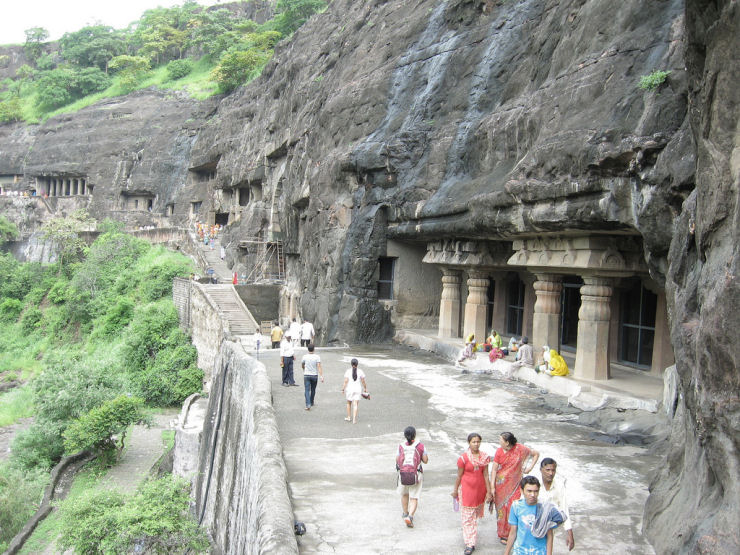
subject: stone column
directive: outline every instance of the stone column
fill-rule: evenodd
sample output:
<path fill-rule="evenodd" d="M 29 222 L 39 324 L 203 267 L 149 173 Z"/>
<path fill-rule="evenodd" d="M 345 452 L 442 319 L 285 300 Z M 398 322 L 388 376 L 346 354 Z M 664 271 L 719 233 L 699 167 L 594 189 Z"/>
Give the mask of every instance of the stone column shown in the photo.
<path fill-rule="evenodd" d="M 465 306 L 464 321 L 464 337 L 467 337 L 470 333 L 474 333 L 476 341 L 480 342 L 485 339 L 486 331 L 486 312 L 488 279 L 484 273 L 477 271 L 470 271 L 467 282 L 468 288 L 468 295 Z"/>
<path fill-rule="evenodd" d="M 562 276 L 553 274 L 536 274 L 536 280 L 533 285 L 536 298 L 534 306 L 532 333 L 532 339 L 531 343 L 537 354 L 539 354 L 544 344 L 556 349 L 559 341 L 559 330 L 561 306 Z"/>
<path fill-rule="evenodd" d="M 505 333 L 506 323 L 506 284 L 507 286 L 506 274 L 497 272 L 494 276 L 495 283 L 493 304 L 492 327 L 497 330 L 501 334 Z"/>
<path fill-rule="evenodd" d="M 651 367 L 651 373 L 660 376 L 666 368 L 674 364 L 675 360 L 672 345 L 670 341 L 670 329 L 668 324 L 668 320 L 666 300 L 664 290 L 657 291 L 657 299 L 655 319 L 655 326 Z"/>
<path fill-rule="evenodd" d="M 611 311 L 610 305 L 612 292 L 611 282 L 608 278 L 590 277 L 584 277 L 584 284 L 580 287 L 581 297 L 581 304 L 579 315 L 575 375 L 579 378 L 594 380 L 605 380 L 609 378 L 609 334 Z"/>
<path fill-rule="evenodd" d="M 534 308 L 536 296 L 531 277 L 524 276 L 522 279 L 525 285 L 524 304 L 524 311 L 522 325 L 522 335 L 525 335 L 531 338 L 533 337 L 533 324 Z"/>
<path fill-rule="evenodd" d="M 440 305 L 440 311 L 438 332 L 438 336 L 442 338 L 447 337 L 459 337 L 460 311 L 461 298 L 460 289 L 461 277 L 458 271 L 446 269 L 442 269 L 442 289 Z"/>

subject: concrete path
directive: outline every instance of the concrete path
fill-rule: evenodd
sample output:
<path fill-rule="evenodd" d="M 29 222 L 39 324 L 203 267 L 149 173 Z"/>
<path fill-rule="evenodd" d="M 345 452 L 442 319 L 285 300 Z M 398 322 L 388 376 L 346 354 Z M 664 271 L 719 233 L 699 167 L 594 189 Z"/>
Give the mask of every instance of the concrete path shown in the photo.
<path fill-rule="evenodd" d="M 486 442 L 495 442 L 499 433 L 511 430 L 522 442 L 559 461 L 559 472 L 568 478 L 571 510 L 575 524 L 576 549 L 571 553 L 653 553 L 640 532 L 649 474 L 659 460 L 645 448 L 599 442 L 595 430 L 574 423 L 576 409 L 568 408 L 562 398 L 525 384 L 501 381 L 489 374 L 461 374 L 460 369 L 430 354 L 400 346 L 363 347 L 353 350 L 319 349 L 327 382 L 319 383 L 315 407 L 305 412 L 300 361 L 305 349 L 298 349 L 295 375 L 300 387 L 282 387 L 277 351 L 262 351 L 259 357 L 268 367 L 289 479 L 289 487 L 296 519 L 305 522 L 308 533 L 299 539 L 301 553 L 463 553 L 459 514 L 454 512 L 450 495 L 456 475 L 456 458 L 466 447 L 467 433 L 477 430 Z M 430 463 L 426 466 L 424 489 L 413 529 L 406 528 L 401 518 L 400 500 L 395 490 L 394 456 L 405 425 L 414 424 L 429 453 Z M 360 367 L 366 372 L 372 400 L 361 402 L 358 425 L 344 422 L 345 404 L 341 389 L 344 374 L 353 355 L 360 359 Z M 505 549 L 497 541 L 495 518 L 488 515 L 480 523 L 477 553 L 500 554 Z M 562 534 L 556 534 L 555 553 L 567 553 Z"/>
<path fill-rule="evenodd" d="M 140 425 L 134 426 L 126 438 L 126 448 L 120 461 L 112 468 L 106 474 L 100 481 L 101 486 L 115 488 L 127 494 L 134 492 L 140 483 L 144 481 L 149 475 L 149 471 L 164 452 L 162 433 L 165 430 L 173 429 L 172 422 L 177 419 L 179 409 L 164 409 L 162 413 L 153 416 L 152 426 L 148 428 Z"/>

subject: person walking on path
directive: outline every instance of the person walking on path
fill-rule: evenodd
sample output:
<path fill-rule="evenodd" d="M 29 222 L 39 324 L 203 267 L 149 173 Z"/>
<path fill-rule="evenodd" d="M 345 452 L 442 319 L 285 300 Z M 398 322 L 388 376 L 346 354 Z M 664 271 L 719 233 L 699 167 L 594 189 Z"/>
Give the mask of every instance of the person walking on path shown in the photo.
<path fill-rule="evenodd" d="M 396 465 L 399 472 L 399 491 L 401 495 L 402 517 L 407 526 L 412 528 L 414 515 L 418 507 L 418 502 L 422 488 L 423 470 L 420 463 L 428 464 L 428 455 L 424 444 L 416 440 L 416 431 L 413 426 L 409 426 L 403 431 L 406 442 L 399 444 L 396 460 Z"/>
<path fill-rule="evenodd" d="M 304 320 L 300 328 L 300 332 L 301 346 L 307 346 L 313 342 L 315 334 L 315 330 L 311 322 Z"/>
<path fill-rule="evenodd" d="M 323 384 L 324 380 L 320 356 L 314 353 L 315 346 L 311 343 L 307 345 L 308 353 L 303 356 L 301 365 L 304 373 L 304 388 L 306 405 L 305 410 L 309 410 L 314 404 L 315 394 L 319 376 Z"/>
<path fill-rule="evenodd" d="M 465 544 L 464 555 L 469 555 L 475 550 L 477 539 L 477 519 L 484 517 L 484 504 L 492 500 L 492 493 L 488 470 L 490 455 L 480 450 L 482 438 L 479 433 L 470 433 L 467 438 L 469 447 L 457 460 L 458 473 L 452 495 L 459 503 L 461 514 L 463 539 Z"/>
<path fill-rule="evenodd" d="M 282 374 L 282 386 L 293 386 L 297 385 L 294 379 L 293 369 L 294 357 L 294 347 L 292 342 L 290 333 L 286 331 L 280 344 L 280 350 Z"/>
<path fill-rule="evenodd" d="M 564 516 L 563 528 L 566 536 L 566 545 L 569 551 L 573 550 L 575 543 L 569 511 L 566 493 L 566 478 L 556 477 L 557 465 L 555 460 L 551 458 L 545 458 L 541 461 L 540 468 L 540 472 L 542 480 L 542 486 L 539 492 L 538 500 L 541 502 L 549 501 L 555 505 Z"/>
<path fill-rule="evenodd" d="M 358 367 L 358 360 L 354 357 L 351 361 L 351 368 L 346 371 L 344 377 L 344 382 L 342 387 L 342 391 L 345 395 L 346 399 L 346 414 L 345 421 L 352 421 L 353 425 L 357 423 L 357 418 L 359 401 L 363 393 L 368 394 L 365 373 Z M 350 412 L 352 417 L 350 419 Z"/>
<path fill-rule="evenodd" d="M 518 443 L 516 438 L 511 432 L 505 432 L 500 435 L 500 446 L 497 450 L 493 459 L 492 476 L 494 476 L 494 497 L 497 519 L 497 532 L 502 544 L 506 544 L 509 534 L 509 525 L 508 520 L 511 504 L 521 496 L 520 482 L 523 475 L 531 472 L 539 457 L 539 453 L 535 450 Z M 531 462 L 525 469 L 524 464 L 528 458 Z"/>
<path fill-rule="evenodd" d="M 278 322 L 274 322 L 273 326 L 271 330 L 271 338 L 272 348 L 275 349 L 280 347 L 281 340 L 283 336 L 283 331 L 281 327 L 279 327 Z"/>
<path fill-rule="evenodd" d="M 290 324 L 288 332 L 289 332 L 294 347 L 298 346 L 299 344 L 301 330 L 300 325 L 296 320 L 296 318 L 293 318 Z"/>
<path fill-rule="evenodd" d="M 525 476 L 520 482 L 520 494 L 522 498 L 518 500 L 512 505 L 508 520 L 510 528 L 504 555 L 552 555 L 553 545 L 553 528 L 563 521 L 563 515 L 550 503 L 538 504 L 538 495 L 540 488 L 539 480 L 533 476 Z"/>

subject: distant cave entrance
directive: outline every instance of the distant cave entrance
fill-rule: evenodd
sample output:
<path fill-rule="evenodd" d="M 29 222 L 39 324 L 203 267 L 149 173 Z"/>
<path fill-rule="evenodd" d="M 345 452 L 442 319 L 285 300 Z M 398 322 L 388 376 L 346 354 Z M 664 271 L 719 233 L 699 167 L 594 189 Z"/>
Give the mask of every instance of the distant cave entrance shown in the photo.
<path fill-rule="evenodd" d="M 228 223 L 229 217 L 229 213 L 227 212 L 219 212 L 215 214 L 215 221 L 214 223 L 222 226 L 226 226 Z"/>

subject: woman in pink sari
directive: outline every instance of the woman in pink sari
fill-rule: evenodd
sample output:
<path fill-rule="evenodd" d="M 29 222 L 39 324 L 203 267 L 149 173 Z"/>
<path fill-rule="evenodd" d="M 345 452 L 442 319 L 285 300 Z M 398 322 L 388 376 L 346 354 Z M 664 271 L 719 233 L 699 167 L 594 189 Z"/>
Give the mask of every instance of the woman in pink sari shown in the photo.
<path fill-rule="evenodd" d="M 484 517 L 484 505 L 492 499 L 491 486 L 488 473 L 489 455 L 480 450 L 481 436 L 476 433 L 470 433 L 467 438 L 469 447 L 457 460 L 458 473 L 452 495 L 459 502 L 461 514 L 463 536 L 465 547 L 464 555 L 470 555 L 475 549 L 477 538 L 477 519 Z"/>
<path fill-rule="evenodd" d="M 511 432 L 503 432 L 500 437 L 500 445 L 495 454 L 493 461 L 492 474 L 494 478 L 494 501 L 496 510 L 498 535 L 502 544 L 506 544 L 509 533 L 508 517 L 512 503 L 521 496 L 520 483 L 523 476 L 531 472 L 539 457 L 539 453 L 535 450 L 518 443 L 516 438 Z M 531 460 L 525 469 L 524 464 L 527 459 Z"/>

